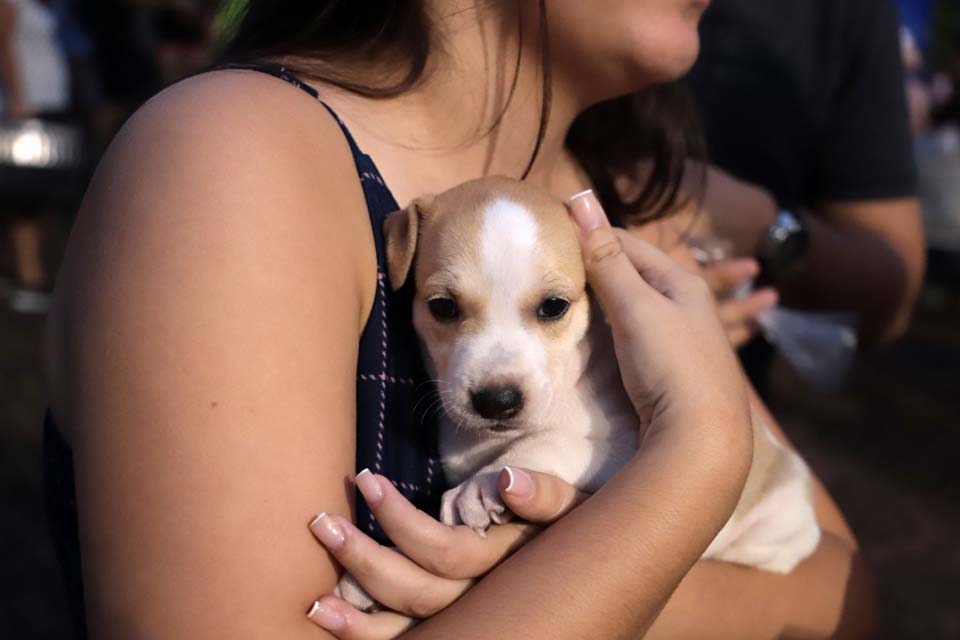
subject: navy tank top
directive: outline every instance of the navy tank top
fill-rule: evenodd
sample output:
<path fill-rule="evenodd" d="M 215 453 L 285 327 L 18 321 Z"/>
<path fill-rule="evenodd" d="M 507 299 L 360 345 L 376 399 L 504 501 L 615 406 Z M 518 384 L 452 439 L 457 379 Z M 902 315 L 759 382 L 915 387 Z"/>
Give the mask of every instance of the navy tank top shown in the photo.
<path fill-rule="evenodd" d="M 220 68 L 252 70 L 269 74 L 301 89 L 326 109 L 339 125 L 349 145 L 366 201 L 377 258 L 377 289 L 374 304 L 359 343 L 356 383 L 356 470 L 368 468 L 387 477 L 419 509 L 436 516 L 445 481 L 437 452 L 436 414 L 429 411 L 429 396 L 435 392 L 425 371 L 412 322 L 413 283 L 395 291 L 390 288 L 386 270 L 385 239 L 383 229 L 385 218 L 399 207 L 372 159 L 361 151 L 347 128 L 332 109 L 320 100 L 318 91 L 279 66 L 261 65 L 228 65 Z M 72 452 L 48 414 L 45 421 L 44 454 L 45 499 L 55 545 L 64 573 L 78 637 L 85 638 L 83 599 Z M 357 496 L 357 525 L 382 544 L 391 544 L 358 493 Z"/>

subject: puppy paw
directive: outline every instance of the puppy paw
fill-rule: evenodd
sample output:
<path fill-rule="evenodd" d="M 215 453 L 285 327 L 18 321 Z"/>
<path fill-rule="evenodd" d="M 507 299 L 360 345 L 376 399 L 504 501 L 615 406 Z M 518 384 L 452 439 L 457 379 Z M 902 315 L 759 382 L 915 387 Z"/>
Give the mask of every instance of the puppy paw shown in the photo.
<path fill-rule="evenodd" d="M 347 602 L 359 610 L 369 613 L 381 610 L 381 608 L 378 602 L 373 599 L 355 579 L 350 573 L 344 573 L 338 582 L 334 590 L 334 594 Z"/>
<path fill-rule="evenodd" d="M 482 535 L 491 524 L 502 524 L 508 522 L 513 516 L 501 499 L 499 491 L 499 471 L 479 473 L 455 488 L 447 491 L 442 497 L 440 517 L 442 522 L 449 525 L 465 525 L 475 530 Z"/>

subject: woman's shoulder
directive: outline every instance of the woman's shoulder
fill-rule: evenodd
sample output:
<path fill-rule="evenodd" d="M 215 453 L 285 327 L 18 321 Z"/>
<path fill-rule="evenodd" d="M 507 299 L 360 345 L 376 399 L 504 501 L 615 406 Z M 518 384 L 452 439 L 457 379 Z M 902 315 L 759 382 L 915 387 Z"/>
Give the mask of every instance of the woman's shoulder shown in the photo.
<path fill-rule="evenodd" d="M 293 177 L 308 173 L 313 184 L 328 182 L 339 189 L 344 185 L 336 179 L 324 180 L 331 174 L 353 174 L 355 170 L 352 154 L 343 132 L 334 118 L 317 99 L 293 85 L 266 74 L 252 71 L 225 69 L 203 73 L 175 83 L 146 102 L 129 120 L 117 135 L 109 153 L 115 154 L 146 143 L 154 156 L 164 157 L 168 154 L 184 154 L 177 166 L 182 171 L 204 164 L 219 165 L 234 171 L 255 167 L 257 172 L 276 173 L 284 172 Z M 290 172 L 290 165 L 303 166 L 302 172 Z M 203 152 L 212 147 L 213 155 Z"/>
<path fill-rule="evenodd" d="M 233 300 L 245 308 L 247 298 L 271 299 L 274 314 L 300 313 L 310 306 L 329 310 L 332 295 L 349 316 L 350 336 L 359 335 L 376 291 L 376 255 L 363 193 L 348 145 L 333 118 L 319 104 L 284 82 L 243 72 L 215 72 L 182 81 L 150 100 L 121 129 L 98 167 L 77 218 L 60 274 L 50 323 L 48 364 L 56 388 L 67 389 L 70 381 L 62 380 L 68 344 L 94 344 L 104 336 L 97 332 L 81 335 L 84 327 L 128 325 L 134 335 L 142 335 L 144 313 L 157 322 L 166 317 L 180 324 L 202 319 L 208 331 L 223 332 L 233 323 L 252 323 L 254 309 L 232 316 L 220 313 L 210 301 Z M 303 341 L 311 341 L 310 328 L 303 326 Z"/>
<path fill-rule="evenodd" d="M 242 229 L 259 229 L 250 249 L 261 253 L 294 251 L 286 244 L 293 238 L 310 237 L 352 247 L 353 253 L 375 263 L 365 199 L 349 145 L 333 116 L 317 101 L 295 87 L 264 74 L 242 71 L 218 71 L 202 74 L 177 83 L 148 101 L 123 125 L 99 165 L 81 208 L 76 233 L 81 238 L 89 230 L 109 232 L 110 236 L 125 242 L 173 244 L 201 236 L 208 240 L 243 247 L 250 241 Z"/>
<path fill-rule="evenodd" d="M 261 73 L 228 70 L 204 73 L 176 83 L 145 103 L 119 131 L 98 167 L 81 211 L 81 218 L 92 218 L 96 227 L 122 221 L 126 227 L 144 223 L 139 232 L 182 229 L 198 230 L 211 225 L 220 226 L 228 219 L 299 234 L 321 235 L 336 224 L 340 243 L 352 239 L 369 243 L 369 225 L 365 200 L 349 144 L 333 116 L 317 100 L 293 86 Z M 265 233 L 257 242 L 264 245 L 273 237 Z M 158 221 L 166 223 L 158 228 L 152 224 Z"/>

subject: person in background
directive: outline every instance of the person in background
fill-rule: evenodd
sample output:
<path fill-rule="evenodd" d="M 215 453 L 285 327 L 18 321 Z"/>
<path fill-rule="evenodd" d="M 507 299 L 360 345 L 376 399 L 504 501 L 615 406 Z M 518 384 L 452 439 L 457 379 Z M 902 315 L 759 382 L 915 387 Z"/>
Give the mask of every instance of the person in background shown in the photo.
<path fill-rule="evenodd" d="M 925 60 L 916 39 L 910 29 L 903 27 L 900 33 L 901 57 L 905 73 L 905 90 L 907 98 L 908 113 L 911 133 L 916 137 L 928 131 L 932 125 L 933 96 L 931 90 L 930 84 L 924 74 Z"/>
<path fill-rule="evenodd" d="M 0 0 L 0 117 L 13 125 L 28 119 L 63 120 L 70 106 L 70 79 L 68 65 L 58 40 L 56 19 L 47 4 L 36 0 Z M 49 304 L 49 296 L 45 291 L 51 284 L 43 262 L 43 233 L 42 218 L 51 205 L 48 190 L 41 185 L 29 188 L 12 178 L 6 181 L 0 194 L 0 214 L 9 221 L 10 236 L 13 253 L 16 282 L 10 300 L 11 309 L 22 312 L 44 312 Z"/>
<path fill-rule="evenodd" d="M 786 306 L 857 313 L 861 344 L 891 342 L 905 331 L 923 279 L 925 256 L 898 39 L 898 17 L 891 0 L 822 0 L 761 3 L 750 0 L 717 0 L 706 13 L 701 27 L 702 49 L 689 81 L 702 118 L 710 159 L 702 201 L 703 217 L 712 234 L 730 240 L 735 255 L 756 258 L 762 270 L 760 283 L 774 288 Z M 755 275 L 756 265 L 738 260 L 716 264 L 708 275 L 713 287 L 731 291 Z M 762 305 L 733 308 L 724 321 L 742 328 L 752 327 Z M 769 346 L 752 344 L 746 351 L 746 363 L 769 358 Z"/>
<path fill-rule="evenodd" d="M 931 26 L 936 9 L 937 0 L 896 0 L 900 23 L 905 31 L 909 32 L 919 54 L 924 58 L 928 55 L 931 43 L 932 30 Z"/>

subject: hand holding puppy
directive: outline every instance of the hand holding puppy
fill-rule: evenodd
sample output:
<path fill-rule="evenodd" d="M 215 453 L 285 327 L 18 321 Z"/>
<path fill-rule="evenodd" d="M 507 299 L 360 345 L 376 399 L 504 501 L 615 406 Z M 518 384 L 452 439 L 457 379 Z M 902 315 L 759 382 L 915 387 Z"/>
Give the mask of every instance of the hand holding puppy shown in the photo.
<path fill-rule="evenodd" d="M 625 387 L 648 433 L 651 425 L 667 423 L 681 429 L 696 429 L 722 422 L 732 425 L 750 425 L 750 412 L 743 379 L 716 312 L 711 291 L 702 278 L 685 270 L 656 248 L 628 232 L 611 227 L 596 196 L 590 191 L 571 197 L 569 208 L 578 228 L 588 282 L 604 310 L 613 332 L 617 357 Z"/>
<path fill-rule="evenodd" d="M 383 529 L 397 545 L 396 550 L 381 546 L 343 517 L 330 515 L 319 517 L 311 523 L 310 529 L 359 585 L 385 609 L 370 614 L 359 610 L 340 597 L 328 594 L 319 599 L 308 614 L 311 620 L 340 638 L 355 640 L 384 640 L 398 636 L 420 619 L 428 617 L 452 604 L 480 578 L 539 532 L 542 526 L 555 522 L 588 496 L 557 477 L 517 468 L 507 468 L 501 472 L 499 480 L 500 495 L 507 505 L 522 521 L 492 527 L 483 539 L 465 526 L 449 527 L 418 510 L 384 477 L 365 472 L 357 475 L 356 484 Z"/>

